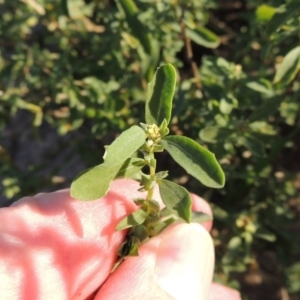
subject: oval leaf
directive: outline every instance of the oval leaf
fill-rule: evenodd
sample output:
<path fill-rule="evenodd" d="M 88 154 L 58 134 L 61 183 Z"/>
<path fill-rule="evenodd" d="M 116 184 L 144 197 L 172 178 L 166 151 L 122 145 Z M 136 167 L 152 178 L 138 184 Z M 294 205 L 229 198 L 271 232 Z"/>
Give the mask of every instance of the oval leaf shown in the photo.
<path fill-rule="evenodd" d="M 246 86 L 251 89 L 255 91 L 260 93 L 269 95 L 274 93 L 273 92 L 272 87 L 269 81 L 265 79 L 261 79 L 257 81 L 250 81 L 246 83 Z"/>
<path fill-rule="evenodd" d="M 94 167 L 86 170 L 80 173 L 73 181 L 70 188 L 70 195 L 78 200 L 84 201 L 88 201 L 98 199 L 106 195 L 109 188 L 110 184 L 114 178 L 117 170 L 103 164 Z"/>
<path fill-rule="evenodd" d="M 120 221 L 116 227 L 116 230 L 121 230 L 125 229 L 138 225 L 142 224 L 145 220 L 148 214 L 147 213 L 147 212 L 142 209 L 138 209 Z"/>
<path fill-rule="evenodd" d="M 111 181 L 117 178 L 128 178 L 126 179 L 136 178 L 135 176 L 141 169 L 145 165 L 145 161 L 141 159 L 135 158 L 128 158 L 125 162 L 118 165 L 111 166 L 104 163 L 95 167 L 88 169 L 80 173 L 73 181 L 71 185 L 71 196 L 79 200 L 88 201 L 98 199 L 106 195 L 110 185 Z"/>
<path fill-rule="evenodd" d="M 148 85 L 146 105 L 146 113 L 145 118 L 147 124 L 157 124 L 159 127 L 166 118 L 167 124 L 168 124 L 171 118 L 172 102 L 175 89 L 176 79 L 176 71 L 171 64 L 167 64 L 158 68 L 152 80 Z"/>
<path fill-rule="evenodd" d="M 288 52 L 279 66 L 276 72 L 274 80 L 274 84 L 280 82 L 284 84 L 288 84 L 293 80 L 300 69 L 300 46 L 293 48 L 290 52 Z"/>
<path fill-rule="evenodd" d="M 269 21 L 273 16 L 276 11 L 276 9 L 269 5 L 263 4 L 258 6 L 255 12 L 256 16 L 256 19 L 259 21 Z"/>
<path fill-rule="evenodd" d="M 191 218 L 191 209 L 192 201 L 189 193 L 186 189 L 179 185 L 167 180 L 160 180 L 158 182 L 160 194 L 163 202 L 169 210 L 175 212 L 178 216 L 184 220 L 189 223 Z"/>
<path fill-rule="evenodd" d="M 224 114 L 229 114 L 231 113 L 233 109 L 238 107 L 238 101 L 232 94 L 228 94 L 221 98 L 219 107 L 220 111 Z"/>
<path fill-rule="evenodd" d="M 218 162 L 215 157 L 215 155 L 191 139 L 183 136 L 167 136 L 161 140 L 161 143 L 164 147 L 170 154 L 177 163 L 181 166 L 190 174 L 197 179 L 206 186 L 216 188 L 220 188 L 224 186 L 225 182 L 225 177 L 223 172 Z"/>
<path fill-rule="evenodd" d="M 143 129 L 135 125 L 125 131 L 118 137 L 114 141 L 111 145 L 106 148 L 106 152 L 104 156 L 104 160 L 105 164 L 114 165 L 122 163 L 127 159 L 143 145 L 146 139 L 146 135 Z"/>
<path fill-rule="evenodd" d="M 209 48 L 217 48 L 220 44 L 220 39 L 218 36 L 208 29 L 204 27 L 200 26 L 199 26 L 194 29 L 187 28 L 186 31 L 187 36 L 194 42 L 204 47 Z"/>

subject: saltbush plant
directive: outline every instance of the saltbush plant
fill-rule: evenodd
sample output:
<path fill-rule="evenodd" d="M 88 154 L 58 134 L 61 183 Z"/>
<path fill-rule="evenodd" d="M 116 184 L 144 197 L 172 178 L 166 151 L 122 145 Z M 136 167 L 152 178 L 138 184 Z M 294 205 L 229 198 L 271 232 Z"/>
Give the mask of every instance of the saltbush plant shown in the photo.
<path fill-rule="evenodd" d="M 155 153 L 167 150 L 174 160 L 190 174 L 206 186 L 216 188 L 223 188 L 225 181 L 224 174 L 214 155 L 206 149 L 188 137 L 182 136 L 170 135 L 168 126 L 171 119 L 172 103 L 176 80 L 176 71 L 170 63 L 159 67 L 148 87 L 145 111 L 145 123 L 140 123 L 141 126 L 134 125 L 125 131 L 110 145 L 105 147 L 104 162 L 79 174 L 71 186 L 71 196 L 79 200 L 86 201 L 98 199 L 106 195 L 113 180 L 119 178 L 136 179 L 140 185 L 139 191 L 147 192 L 146 198 L 133 199 L 139 209 L 127 216 L 117 225 L 116 230 L 130 229 L 126 240 L 121 246 L 118 252 L 121 260 L 128 255 L 133 256 L 138 254 L 138 246 L 153 236 L 157 235 L 168 226 L 179 219 L 189 223 L 191 221 L 204 221 L 209 217 L 202 213 L 193 212 L 193 219 L 191 210 L 192 202 L 189 192 L 183 187 L 171 181 L 165 179 L 168 175 L 168 170 L 156 172 L 157 164 Z M 165 207 L 161 210 L 159 202 L 153 198 L 155 185 L 158 185 L 160 195 Z M 141 158 L 135 155 L 137 151 L 143 154 Z M 144 166 L 149 169 L 148 174 L 143 171 Z"/>

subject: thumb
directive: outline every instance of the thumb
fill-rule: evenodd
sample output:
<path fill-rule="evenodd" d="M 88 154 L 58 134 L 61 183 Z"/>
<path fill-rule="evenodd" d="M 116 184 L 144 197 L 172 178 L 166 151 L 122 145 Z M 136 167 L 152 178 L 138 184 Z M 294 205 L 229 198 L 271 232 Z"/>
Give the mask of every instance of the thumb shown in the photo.
<path fill-rule="evenodd" d="M 111 274 L 96 296 L 95 300 L 104 299 L 111 299 L 115 300 L 128 299 L 141 299 L 146 300 L 159 299 L 163 300 L 176 299 L 180 300 L 183 299 L 196 300 L 207 299 L 212 278 L 214 263 L 214 251 L 213 244 L 208 232 L 199 224 L 193 223 L 191 224 L 177 224 L 167 229 L 161 234 L 151 239 L 139 248 L 139 256 L 126 259 L 115 272 Z"/>

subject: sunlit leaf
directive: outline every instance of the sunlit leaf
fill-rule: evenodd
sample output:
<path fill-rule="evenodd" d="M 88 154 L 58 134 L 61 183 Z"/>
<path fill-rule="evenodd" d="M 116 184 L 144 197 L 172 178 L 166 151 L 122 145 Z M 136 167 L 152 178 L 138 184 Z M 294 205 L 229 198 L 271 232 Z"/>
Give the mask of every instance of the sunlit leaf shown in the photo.
<path fill-rule="evenodd" d="M 168 124 L 171 118 L 172 102 L 175 89 L 176 79 L 176 71 L 171 64 L 167 64 L 158 68 L 152 80 L 148 85 L 147 97 L 146 104 L 146 113 L 145 118 L 147 124 L 156 124 L 160 126 L 165 118 Z"/>
<path fill-rule="evenodd" d="M 163 180 L 158 181 L 159 189 L 162 200 L 166 207 L 177 214 L 181 218 L 187 222 L 190 222 L 191 216 L 191 209 L 192 201 L 189 193 L 186 189 L 179 185 L 170 181 Z"/>
<path fill-rule="evenodd" d="M 264 79 L 261 79 L 257 81 L 250 81 L 246 83 L 246 86 L 251 89 L 257 92 L 264 94 L 273 94 L 273 90 L 271 85 L 270 82 Z"/>
<path fill-rule="evenodd" d="M 215 157 L 215 155 L 191 139 L 183 136 L 167 136 L 161 140 L 161 143 L 170 154 L 177 163 L 184 168 L 187 172 L 193 176 L 206 186 L 216 188 L 220 188 L 224 186 L 225 182 L 225 177 L 223 172 L 218 162 Z"/>
<path fill-rule="evenodd" d="M 236 249 L 240 247 L 242 243 L 242 241 L 241 237 L 237 236 L 232 238 L 231 238 L 229 242 L 228 243 L 228 248 L 231 249 Z"/>
<path fill-rule="evenodd" d="M 221 98 L 219 108 L 221 113 L 222 112 L 224 114 L 229 114 L 231 113 L 233 109 L 238 107 L 238 101 L 233 95 L 229 94 Z"/>
<path fill-rule="evenodd" d="M 115 165 L 111 165 L 104 163 L 97 166 L 84 171 L 79 174 L 73 181 L 71 185 L 71 196 L 79 200 L 86 201 L 94 200 L 101 198 L 106 195 L 109 188 L 110 184 L 114 179 L 121 178 L 134 178 L 134 175 L 139 172 L 144 165 L 140 159 L 134 158 L 128 158 L 125 162 Z"/>
<path fill-rule="evenodd" d="M 207 48 L 217 48 L 220 44 L 220 38 L 214 33 L 208 29 L 202 26 L 197 26 L 197 27 L 193 29 L 187 28 L 186 31 L 187 36 L 193 41 L 199 45 L 200 45 Z"/>
<path fill-rule="evenodd" d="M 119 222 L 116 228 L 116 230 L 122 230 L 134 226 L 142 224 L 145 220 L 147 216 L 147 212 L 142 209 L 139 209 L 127 216 Z"/>
<path fill-rule="evenodd" d="M 104 158 L 105 164 L 110 165 L 115 165 L 124 162 L 128 158 L 135 152 L 144 144 L 146 137 L 144 130 L 138 126 L 134 125 L 125 131 L 119 136 L 118 136 L 110 146 L 106 147 L 106 152 Z"/>
<path fill-rule="evenodd" d="M 300 69 L 300 46 L 293 48 L 290 52 L 288 52 L 279 66 L 275 74 L 274 83 L 282 82 L 281 83 L 286 85 L 290 83 L 293 80 Z"/>
<path fill-rule="evenodd" d="M 276 240 L 276 236 L 275 234 L 271 232 L 266 229 L 260 229 L 256 232 L 255 233 L 255 237 L 265 240 L 269 242 L 275 242 Z"/>
<path fill-rule="evenodd" d="M 276 9 L 269 5 L 263 4 L 258 6 L 255 13 L 256 15 L 256 19 L 259 21 L 269 21 L 273 16 L 276 11 Z"/>
<path fill-rule="evenodd" d="M 84 15 L 83 9 L 85 6 L 85 2 L 82 0 L 63 0 L 63 2 L 66 2 L 67 5 L 66 6 L 68 14 L 68 16 L 72 19 L 79 19 L 83 17 Z M 65 4 L 64 3 L 64 8 L 65 8 Z"/>

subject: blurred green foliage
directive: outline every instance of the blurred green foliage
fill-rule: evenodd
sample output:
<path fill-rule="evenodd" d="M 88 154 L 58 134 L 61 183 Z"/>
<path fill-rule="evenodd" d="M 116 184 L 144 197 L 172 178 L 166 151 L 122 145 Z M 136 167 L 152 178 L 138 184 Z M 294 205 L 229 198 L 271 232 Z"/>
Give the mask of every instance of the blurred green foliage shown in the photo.
<path fill-rule="evenodd" d="M 299 254 L 300 250 L 300 174 L 299 170 L 300 130 L 299 108 L 300 90 L 299 72 L 300 68 L 300 4 L 298 0 L 278 1 L 240 0 L 224 1 L 170 0 L 166 1 L 140 0 L 85 0 L 0 0 L 0 48 L 0 142 L 7 137 L 7 127 L 20 110 L 29 112 L 32 119 L 30 128 L 38 140 L 43 141 L 40 129 L 46 124 L 60 135 L 72 136 L 67 142 L 89 167 L 100 163 L 104 145 L 123 130 L 142 121 L 145 94 L 147 83 L 161 63 L 172 63 L 178 70 L 179 77 L 172 122 L 172 132 L 188 135 L 214 152 L 225 170 L 227 179 L 226 187 L 218 191 L 208 190 L 186 176 L 181 169 L 174 169 L 174 180 L 184 183 L 186 187 L 210 200 L 215 213 L 215 228 L 212 233 L 216 245 L 217 265 L 215 274 L 216 280 L 244 288 L 248 286 L 244 274 L 259 273 L 264 283 L 264 272 L 268 272 L 268 262 L 260 260 L 266 252 L 275 255 L 276 268 L 269 270 L 276 278 L 276 289 L 287 289 L 292 297 L 300 294 Z M 59 153 L 61 145 L 56 145 L 51 159 L 38 166 L 30 166 L 25 170 L 18 167 L 8 149 L 0 145 L 1 194 L 8 200 L 53 187 L 53 179 L 41 179 L 39 173 Z M 165 156 L 162 162 L 164 169 L 174 167 Z"/>

